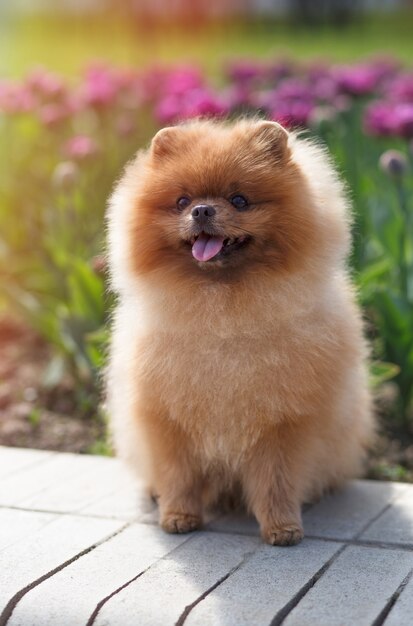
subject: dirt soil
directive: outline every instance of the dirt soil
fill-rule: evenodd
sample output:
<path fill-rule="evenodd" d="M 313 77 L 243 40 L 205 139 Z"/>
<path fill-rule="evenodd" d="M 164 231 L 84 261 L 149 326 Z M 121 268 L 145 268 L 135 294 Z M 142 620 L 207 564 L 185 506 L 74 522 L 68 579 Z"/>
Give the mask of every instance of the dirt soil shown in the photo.
<path fill-rule="evenodd" d="M 50 353 L 46 344 L 34 333 L 21 323 L 8 318 L 1 318 L 0 323 L 0 445 L 24 447 L 73 452 L 90 452 L 96 441 L 103 437 L 104 427 L 95 419 L 82 417 L 77 409 L 73 382 L 68 379 L 53 388 L 44 386 L 44 377 L 47 365 L 50 359 Z"/>
<path fill-rule="evenodd" d="M 69 379 L 52 388 L 45 386 L 44 381 L 45 372 L 50 359 L 50 352 L 46 343 L 22 323 L 8 318 L 0 318 L 0 445 L 37 448 L 41 449 L 84 453 L 103 451 L 107 454 L 108 448 L 105 444 L 105 427 L 98 419 L 82 416 L 76 398 L 74 382 Z M 380 436 L 368 462 L 367 477 L 380 480 L 413 481 L 413 441 L 399 438 L 385 429 L 385 418 L 378 416 L 382 423 Z"/>

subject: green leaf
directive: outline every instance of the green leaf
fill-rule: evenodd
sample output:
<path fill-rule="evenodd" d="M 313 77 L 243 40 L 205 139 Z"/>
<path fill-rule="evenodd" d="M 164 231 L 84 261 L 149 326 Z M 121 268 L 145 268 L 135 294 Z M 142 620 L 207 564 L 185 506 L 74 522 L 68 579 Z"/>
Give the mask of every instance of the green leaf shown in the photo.
<path fill-rule="evenodd" d="M 375 361 L 370 363 L 370 367 L 369 371 L 370 377 L 370 383 L 373 388 L 377 388 L 386 381 L 390 380 L 398 375 L 400 371 L 400 367 L 396 364 L 387 362 L 379 361 Z"/>

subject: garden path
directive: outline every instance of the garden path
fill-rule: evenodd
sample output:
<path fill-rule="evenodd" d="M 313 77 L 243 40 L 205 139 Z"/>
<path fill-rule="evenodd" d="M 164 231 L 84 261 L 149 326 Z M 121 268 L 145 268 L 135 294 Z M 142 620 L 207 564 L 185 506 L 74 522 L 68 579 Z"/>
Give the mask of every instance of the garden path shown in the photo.
<path fill-rule="evenodd" d="M 228 515 L 208 520 L 203 531 L 189 535 L 166 535 L 156 524 L 158 511 L 126 474 L 117 459 L 0 447 L 0 625 L 15 626 L 76 626 L 82 624 L 101 626 L 153 625 L 218 626 L 266 625 L 305 626 L 411 626 L 413 620 L 413 485 L 356 480 L 340 493 L 327 497 L 304 512 L 305 540 L 297 547 L 281 548 L 264 545 L 259 538 L 257 524 L 247 517 Z"/>

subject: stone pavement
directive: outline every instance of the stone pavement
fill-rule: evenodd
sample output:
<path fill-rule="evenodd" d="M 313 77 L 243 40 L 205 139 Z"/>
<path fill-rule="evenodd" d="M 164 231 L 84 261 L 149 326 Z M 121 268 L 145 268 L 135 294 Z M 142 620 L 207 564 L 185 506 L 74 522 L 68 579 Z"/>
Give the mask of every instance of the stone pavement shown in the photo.
<path fill-rule="evenodd" d="M 241 626 L 245 625 L 330 626 L 413 626 L 413 485 L 356 480 L 343 491 L 307 509 L 304 514 L 305 539 L 299 546 L 284 548 L 267 546 L 261 542 L 255 520 L 229 514 L 209 521 L 203 531 L 187 535 L 168 535 L 156 526 L 157 512 L 115 459 L 0 447 L 0 626 L 76 626 L 80 625 L 113 626 Z"/>

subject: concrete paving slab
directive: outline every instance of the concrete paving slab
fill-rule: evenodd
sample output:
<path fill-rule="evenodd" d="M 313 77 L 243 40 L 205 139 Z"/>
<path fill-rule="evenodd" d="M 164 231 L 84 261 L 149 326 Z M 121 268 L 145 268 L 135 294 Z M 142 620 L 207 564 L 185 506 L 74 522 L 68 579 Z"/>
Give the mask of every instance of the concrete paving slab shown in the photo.
<path fill-rule="evenodd" d="M 116 459 L 5 448 L 0 447 L 0 626 L 42 626 L 54 624 L 73 626 L 83 623 L 113 626 L 146 625 L 258 626 L 266 624 L 289 626 L 379 626 L 410 626 L 413 622 L 413 485 L 356 480 L 342 491 L 321 501 L 303 513 L 306 538 L 298 547 L 276 548 L 261 543 L 257 521 L 242 515 L 224 515 L 217 519 L 206 518 L 204 531 L 190 535 L 168 536 L 156 525 L 158 512 L 144 492 L 124 471 Z"/>
<path fill-rule="evenodd" d="M 0 466 L 0 480 L 6 477 L 16 473 L 33 467 L 35 464 L 44 462 L 52 456 L 56 456 L 56 453 L 43 451 L 0 446 L 0 457 L 1 461 Z"/>
<path fill-rule="evenodd" d="M 413 547 L 413 486 L 409 485 L 405 491 L 398 497 L 394 501 L 390 507 L 375 521 L 366 530 L 360 537 L 363 540 L 378 542 L 392 543 L 409 546 Z"/>
<path fill-rule="evenodd" d="M 321 501 L 310 508 L 303 517 L 305 536 L 333 538 L 341 540 L 354 538 L 378 515 L 396 498 L 406 489 L 406 485 L 401 483 L 387 483 L 375 481 L 361 481 L 354 481 L 336 493 L 324 497 Z"/>
<path fill-rule="evenodd" d="M 29 536 L 48 524 L 57 519 L 55 514 L 41 513 L 11 509 L 6 509 L 0 508 L 0 551 L 15 543 L 23 541 Z"/>
<path fill-rule="evenodd" d="M 203 532 L 195 535 L 178 549 L 152 566 L 139 578 L 112 598 L 103 606 L 96 619 L 93 626 L 135 626 L 139 624 L 147 626 L 174 626 L 191 603 L 195 602 L 218 581 L 241 563 L 256 550 L 259 544 L 257 539 L 250 537 Z"/>
<path fill-rule="evenodd" d="M 413 567 L 413 552 L 356 546 L 348 546 L 288 615 L 282 626 L 371 626 Z M 411 626 L 411 620 L 403 622 L 397 626 Z"/>
<path fill-rule="evenodd" d="M 44 526 L 17 545 L 12 545 L 0 552 L 0 607 L 4 607 L 15 593 L 62 564 L 74 557 L 79 553 L 110 536 L 117 531 L 121 529 L 123 525 L 121 521 L 81 517 L 66 517 L 62 516 Z"/>
<path fill-rule="evenodd" d="M 72 459 L 70 465 L 71 471 L 50 484 L 44 489 L 20 501 L 18 505 L 37 510 L 47 510 L 59 512 L 76 512 L 108 495 L 113 494 L 126 485 L 131 487 L 133 483 L 130 476 L 123 467 L 118 460 L 109 459 L 102 457 L 80 456 Z"/>
<path fill-rule="evenodd" d="M 30 507 L 30 502 L 45 490 L 54 487 L 58 488 L 63 486 L 67 480 L 71 480 L 76 475 L 85 475 L 94 468 L 102 463 L 98 457 L 77 455 L 65 453 L 50 455 L 44 462 L 36 464 L 26 472 L 22 472 L 16 473 L 4 478 L 0 483 L 0 505 L 7 506 L 11 506 Z"/>
<path fill-rule="evenodd" d="M 307 583 L 341 547 L 339 543 L 314 540 L 304 540 L 300 545 L 288 548 L 261 545 L 253 555 L 236 571 L 193 608 L 185 622 L 185 626 L 264 626 L 268 626 L 280 610 L 297 595 Z"/>
<path fill-rule="evenodd" d="M 84 507 L 79 509 L 80 514 L 91 515 L 101 517 L 122 519 L 132 521 L 157 521 L 157 506 L 147 495 L 145 490 L 137 484 L 132 484 L 124 485 L 109 494 L 107 494 Z"/>
<path fill-rule="evenodd" d="M 168 535 L 157 527 L 146 525 L 134 524 L 74 562 L 26 594 L 17 606 L 8 622 L 8 626 L 28 626 L 32 625 L 53 626 L 60 624 L 66 626 L 76 626 L 86 624 L 100 601 L 143 572 L 152 564 L 178 546 L 188 540 L 188 535 Z"/>
<path fill-rule="evenodd" d="M 387 617 L 383 623 L 383 626 L 407 626 L 413 624 L 413 579 L 411 575 L 410 579 L 403 588 L 399 590 L 400 594 L 396 600 Z"/>

